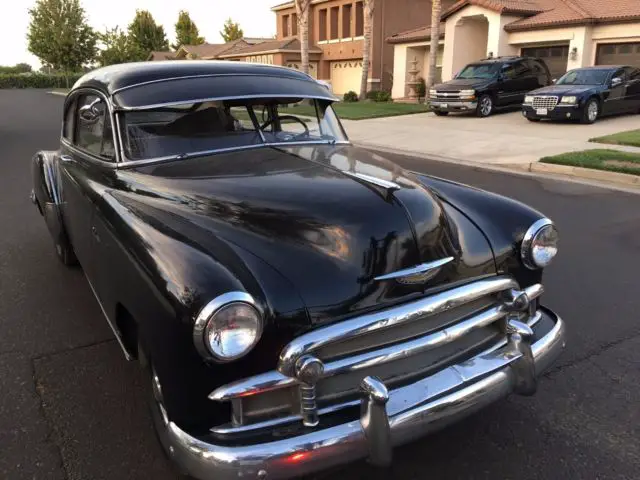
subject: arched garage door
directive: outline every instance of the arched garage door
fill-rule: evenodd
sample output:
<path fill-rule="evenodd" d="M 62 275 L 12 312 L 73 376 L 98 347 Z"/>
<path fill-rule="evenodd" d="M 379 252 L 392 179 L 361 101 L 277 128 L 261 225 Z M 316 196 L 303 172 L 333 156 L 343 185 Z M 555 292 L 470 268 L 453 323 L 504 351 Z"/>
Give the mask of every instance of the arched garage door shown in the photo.
<path fill-rule="evenodd" d="M 596 62 L 599 65 L 631 65 L 636 67 L 640 67 L 640 42 L 634 42 L 630 43 L 608 44 L 600 44 L 597 49 Z"/>
<path fill-rule="evenodd" d="M 335 95 L 341 95 L 349 91 L 359 92 L 362 73 L 362 61 L 352 60 L 354 61 L 335 61 L 330 63 L 330 76 L 332 89 Z"/>

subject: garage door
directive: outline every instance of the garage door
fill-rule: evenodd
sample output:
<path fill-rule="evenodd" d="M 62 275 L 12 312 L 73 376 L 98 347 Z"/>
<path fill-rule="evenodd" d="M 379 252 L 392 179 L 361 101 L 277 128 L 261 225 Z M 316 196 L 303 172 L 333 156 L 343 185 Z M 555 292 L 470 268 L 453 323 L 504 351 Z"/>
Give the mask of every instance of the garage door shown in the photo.
<path fill-rule="evenodd" d="M 349 91 L 359 92 L 362 73 L 362 61 L 352 60 L 354 61 L 338 61 L 329 63 L 331 72 L 330 77 L 333 92 L 337 95 L 341 95 Z"/>
<path fill-rule="evenodd" d="M 524 56 L 529 56 L 539 58 L 545 62 L 550 71 L 552 78 L 559 78 L 567 71 L 567 67 L 569 50 L 569 45 L 557 45 L 555 46 L 534 47 L 522 48 L 521 53 Z"/>
<path fill-rule="evenodd" d="M 312 77 L 317 79 L 317 62 L 310 62 L 309 65 L 309 73 Z M 301 64 L 296 62 L 288 62 L 290 63 L 286 63 L 286 66 L 297 70 L 301 70 Z"/>
<path fill-rule="evenodd" d="M 640 42 L 636 42 L 634 43 L 606 44 L 599 45 L 597 49 L 596 63 L 599 65 L 632 65 L 640 68 Z"/>

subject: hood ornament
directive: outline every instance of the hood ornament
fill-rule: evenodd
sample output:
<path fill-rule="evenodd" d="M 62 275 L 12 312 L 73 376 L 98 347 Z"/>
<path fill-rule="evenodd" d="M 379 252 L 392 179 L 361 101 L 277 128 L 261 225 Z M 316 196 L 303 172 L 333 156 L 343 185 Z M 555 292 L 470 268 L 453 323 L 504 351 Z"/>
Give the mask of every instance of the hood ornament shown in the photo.
<path fill-rule="evenodd" d="M 441 267 L 449 263 L 454 260 L 454 257 L 448 257 L 428 263 L 421 264 L 417 266 L 376 277 L 373 279 L 377 281 L 396 280 L 399 284 L 412 285 L 425 283 L 429 280 L 437 275 L 440 271 Z"/>

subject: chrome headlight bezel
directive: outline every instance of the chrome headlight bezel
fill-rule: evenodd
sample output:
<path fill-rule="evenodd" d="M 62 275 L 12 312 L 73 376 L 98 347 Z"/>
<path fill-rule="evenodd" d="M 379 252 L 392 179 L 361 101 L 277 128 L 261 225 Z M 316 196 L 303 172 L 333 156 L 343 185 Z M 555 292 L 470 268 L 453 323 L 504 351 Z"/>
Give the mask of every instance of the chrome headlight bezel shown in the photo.
<path fill-rule="evenodd" d="M 226 363 L 234 361 L 245 356 L 253 349 L 260 339 L 264 328 L 264 320 L 262 310 L 251 295 L 244 292 L 228 292 L 216 298 L 210 302 L 201 310 L 196 319 L 193 330 L 193 342 L 199 354 L 205 359 L 217 363 Z M 215 327 L 216 315 L 221 315 L 228 312 L 230 308 L 248 308 L 245 313 L 255 314 L 255 326 L 251 340 L 241 352 L 231 355 L 225 355 L 214 348 L 208 340 L 211 329 Z"/>
<path fill-rule="evenodd" d="M 521 258 L 524 265 L 531 270 L 537 270 L 547 267 L 557 255 L 558 249 L 557 245 L 558 239 L 558 232 L 554 223 L 549 218 L 542 218 L 531 225 L 525 234 L 521 246 Z M 548 234 L 555 236 L 554 245 L 552 248 L 553 253 L 550 258 L 546 261 L 540 258 L 536 250 L 537 244 Z"/>
<path fill-rule="evenodd" d="M 563 104 L 575 105 L 577 102 L 577 96 L 569 95 L 571 96 L 563 96 L 561 99 L 560 103 Z"/>
<path fill-rule="evenodd" d="M 524 99 L 524 104 L 533 104 L 534 98 L 536 98 L 532 95 L 526 95 Z"/>
<path fill-rule="evenodd" d="M 475 89 L 468 89 L 464 90 L 461 90 L 459 93 L 460 98 L 472 98 L 476 96 L 476 92 Z"/>

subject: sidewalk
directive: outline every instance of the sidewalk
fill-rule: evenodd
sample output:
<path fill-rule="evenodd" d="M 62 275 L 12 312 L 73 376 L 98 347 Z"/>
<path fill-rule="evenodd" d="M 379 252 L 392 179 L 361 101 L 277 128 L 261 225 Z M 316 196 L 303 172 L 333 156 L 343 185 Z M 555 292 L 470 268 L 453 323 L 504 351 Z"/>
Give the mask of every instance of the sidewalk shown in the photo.
<path fill-rule="evenodd" d="M 525 120 L 519 112 L 509 112 L 482 119 L 471 116 L 458 116 L 438 117 L 431 113 L 355 121 L 344 120 L 343 124 L 351 141 L 366 147 L 384 149 L 424 156 L 438 157 L 482 165 L 526 165 L 538 162 L 541 157 L 574 151 L 608 148 L 640 153 L 640 148 L 590 143 L 588 139 L 637 128 L 640 117 L 633 115 L 603 119 L 592 125 L 585 125 L 569 123 L 532 123 Z"/>

